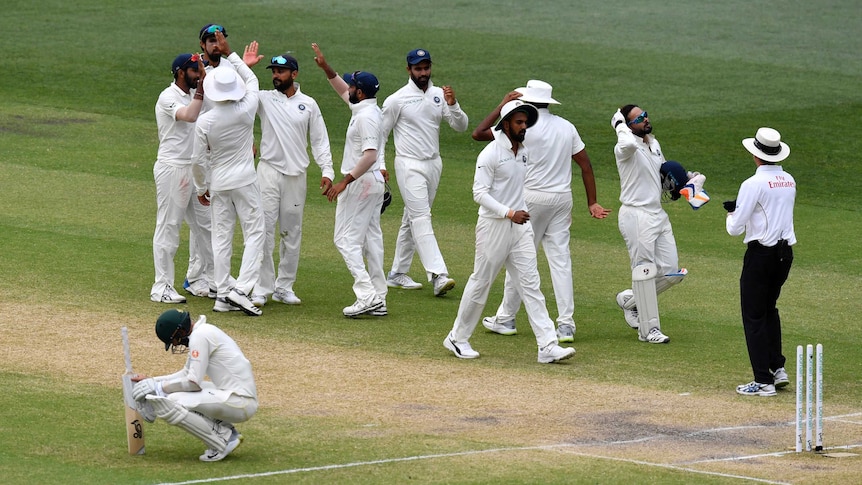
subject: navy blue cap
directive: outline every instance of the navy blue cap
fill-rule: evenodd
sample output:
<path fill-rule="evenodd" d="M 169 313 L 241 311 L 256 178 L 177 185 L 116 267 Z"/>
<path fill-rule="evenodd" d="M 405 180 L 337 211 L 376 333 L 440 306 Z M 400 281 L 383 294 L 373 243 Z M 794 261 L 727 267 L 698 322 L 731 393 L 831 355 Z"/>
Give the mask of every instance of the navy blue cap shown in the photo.
<path fill-rule="evenodd" d="M 427 50 L 421 49 L 415 49 L 411 51 L 407 54 L 407 61 L 408 65 L 414 65 L 426 60 L 431 62 L 431 57 Z"/>
<path fill-rule="evenodd" d="M 356 71 L 352 73 L 345 73 L 343 76 L 343 80 L 350 86 L 354 86 L 358 89 L 361 89 L 367 98 L 374 98 L 379 88 L 379 83 L 377 77 L 370 73 L 363 71 Z"/>
<path fill-rule="evenodd" d="M 228 36 L 225 28 L 218 24 L 206 24 L 200 31 L 199 35 L 199 39 L 202 41 L 208 37 L 214 36 L 216 31 L 221 31 L 225 38 Z"/>
<path fill-rule="evenodd" d="M 288 69 L 295 71 L 298 71 L 298 61 L 292 56 L 288 52 L 280 55 L 272 57 L 271 62 L 267 69 L 276 68 L 276 67 Z"/>
<path fill-rule="evenodd" d="M 199 54 L 191 54 L 187 53 L 178 55 L 173 61 L 171 70 L 172 74 L 176 74 L 180 69 L 187 68 L 198 68 L 198 61 L 202 60 Z"/>

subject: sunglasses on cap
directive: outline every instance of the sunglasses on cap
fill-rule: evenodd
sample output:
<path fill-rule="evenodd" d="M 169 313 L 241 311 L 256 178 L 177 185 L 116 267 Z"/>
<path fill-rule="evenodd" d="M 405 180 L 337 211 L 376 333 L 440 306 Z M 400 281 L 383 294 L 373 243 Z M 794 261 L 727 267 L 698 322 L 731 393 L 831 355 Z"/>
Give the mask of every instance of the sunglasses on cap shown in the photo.
<path fill-rule="evenodd" d="M 220 25 L 214 24 L 206 28 L 201 31 L 200 36 L 201 40 L 208 36 L 213 35 L 218 31 L 219 31 L 226 36 L 226 31 L 224 27 Z"/>
<path fill-rule="evenodd" d="M 633 124 L 637 124 L 642 122 L 649 117 L 646 111 L 642 111 L 642 113 L 635 118 L 626 124 L 629 126 Z"/>
<path fill-rule="evenodd" d="M 286 58 L 284 55 L 279 55 L 271 58 L 271 65 L 268 67 L 281 66 L 287 69 L 294 70 L 298 70 L 297 64 L 295 60 Z"/>
<path fill-rule="evenodd" d="M 196 53 L 191 56 L 179 69 L 185 69 L 189 67 L 196 68 L 198 63 L 203 60 L 202 55 Z"/>

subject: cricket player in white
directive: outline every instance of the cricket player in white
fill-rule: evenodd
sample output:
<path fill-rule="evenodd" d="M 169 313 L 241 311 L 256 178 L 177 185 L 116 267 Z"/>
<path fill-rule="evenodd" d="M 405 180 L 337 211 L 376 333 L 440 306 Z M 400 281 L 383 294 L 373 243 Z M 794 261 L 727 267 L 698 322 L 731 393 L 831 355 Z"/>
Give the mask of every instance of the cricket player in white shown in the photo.
<path fill-rule="evenodd" d="M 233 65 L 233 69 L 223 66 L 213 69 L 205 79 L 205 96 L 217 102 L 213 108 L 200 116 L 196 124 L 193 156 L 195 184 L 200 202 L 211 205 L 213 225 L 212 241 L 214 257 L 214 273 L 217 292 L 216 311 L 223 311 L 223 305 L 238 307 L 249 316 L 261 315 L 261 310 L 252 304 L 248 296 L 257 282 L 263 255 L 265 227 L 260 191 L 254 166 L 253 151 L 253 132 L 259 87 L 257 78 L 238 55 L 230 50 L 222 33 L 217 31 L 215 36 L 223 52 L 229 52 L 228 61 Z M 239 217 L 244 240 L 244 250 L 239 274 L 233 287 L 230 272 L 234 227 Z M 257 42 L 245 47 L 244 57 L 257 56 Z M 209 168 L 209 180 L 205 177 Z"/>
<path fill-rule="evenodd" d="M 498 108 L 473 131 L 473 138 L 477 140 L 489 140 L 493 138 L 491 127 L 499 111 L 506 102 L 517 99 L 537 106 L 539 116 L 535 126 L 528 130 L 523 143 L 529 149 L 530 157 L 524 188 L 524 196 L 533 231 L 536 250 L 543 246 L 548 262 L 558 311 L 557 324 L 557 336 L 560 342 L 573 342 L 575 333 L 572 261 L 569 245 L 572 214 L 572 161 L 580 167 L 589 212 L 593 218 L 605 219 L 611 211 L 598 204 L 593 169 L 584 144 L 575 126 L 565 119 L 550 112 L 547 106 L 560 103 L 552 97 L 552 85 L 539 80 L 530 80 L 527 85 L 508 94 Z M 515 317 L 521 305 L 515 279 L 507 271 L 503 299 L 494 317 L 483 318 L 483 325 L 491 331 L 504 335 L 516 335 Z"/>
<path fill-rule="evenodd" d="M 662 164 L 666 161 L 658 141 L 651 133 L 652 129 L 647 113 L 635 105 L 626 105 L 612 116 L 611 125 L 618 137 L 614 152 L 621 184 L 620 199 L 621 205 L 618 224 L 630 257 L 633 279 L 633 287 L 617 294 L 617 303 L 623 309 L 628 325 L 638 328 L 640 341 L 659 344 L 669 342 L 670 338 L 661 332 L 656 295 L 680 282 L 687 272 L 679 268 L 676 243 L 668 216 L 661 206 L 661 200 L 663 188 L 660 171 Z"/>
<path fill-rule="evenodd" d="M 155 329 L 158 337 L 165 345 L 165 350 L 172 349 L 173 353 L 188 353 L 188 358 L 183 369 L 173 374 L 155 377 L 138 374 L 131 378 L 134 383 L 133 395 L 145 420 L 152 423 L 157 416 L 202 440 L 208 449 L 198 458 L 202 461 L 219 461 L 233 451 L 242 442 L 242 436 L 233 425 L 251 419 L 258 409 L 258 396 L 251 365 L 234 340 L 220 329 L 208 323 L 202 314 L 193 324 L 187 311 L 167 310 L 157 320 Z"/>
<path fill-rule="evenodd" d="M 329 201 L 337 200 L 335 220 L 334 242 L 354 279 L 353 289 L 356 299 L 353 304 L 343 309 L 344 316 L 353 317 L 365 314 L 379 317 L 387 314 L 385 298 L 387 293 L 386 279 L 383 272 L 383 243 L 380 225 L 380 215 L 383 198 L 385 178 L 378 157 L 381 145 L 380 133 L 381 113 L 375 97 L 380 85 L 377 79 L 372 73 L 361 71 L 345 74 L 342 79 L 327 63 L 318 45 L 314 42 L 315 61 L 324 72 L 334 90 L 350 107 L 352 114 L 346 134 L 341 170 L 344 177 L 325 192 Z"/>
<path fill-rule="evenodd" d="M 451 278 L 435 237 L 431 220 L 431 207 L 435 198 L 442 171 L 439 141 L 440 127 L 443 119 L 457 132 L 464 132 L 468 125 L 468 116 L 462 111 L 451 86 L 436 87 L 431 80 L 431 56 L 425 49 L 415 49 L 407 54 L 407 68 L 410 78 L 405 86 L 386 98 L 382 107 L 383 119 L 381 139 L 384 143 L 383 155 L 390 131 L 394 131 L 395 155 L 395 171 L 404 206 L 402 221 L 397 237 L 392 268 L 386 280 L 389 287 L 416 289 L 423 287 L 407 275 L 415 250 L 433 286 L 435 296 L 442 296 L 455 286 L 455 281 Z"/>
<path fill-rule="evenodd" d="M 307 150 L 310 142 L 313 156 L 322 173 L 320 188 L 325 191 L 331 187 L 334 174 L 327 129 L 319 107 L 314 99 L 300 91 L 300 84 L 294 81 L 298 73 L 298 62 L 288 53 L 270 58 L 274 90 L 261 91 L 257 113 L 261 121 L 260 158 L 257 169 L 264 208 L 266 236 L 260 277 L 252 296 L 253 303 L 262 307 L 270 295 L 276 301 L 287 304 L 300 304 L 301 300 L 295 295 L 294 288 L 299 262 L 303 214 L 307 192 L 306 173 L 310 162 Z M 280 229 L 279 260 L 277 278 L 273 258 L 276 222 Z"/>
<path fill-rule="evenodd" d="M 536 337 L 539 363 L 550 363 L 570 358 L 576 349 L 560 347 L 541 292 L 533 234 L 523 194 L 524 181 L 528 163 L 528 152 L 522 144 L 527 128 L 534 125 L 539 115 L 536 107 L 515 99 L 502 107 L 500 121 L 495 128 L 495 140 L 488 144 L 478 156 L 473 186 L 473 199 L 480 205 L 476 231 L 476 247 L 473 272 L 466 283 L 452 330 L 442 344 L 460 358 L 471 359 L 479 356 L 468 341 L 478 323 L 485 305 L 491 285 L 503 266 L 518 280 L 530 323 Z"/>
<path fill-rule="evenodd" d="M 174 258 L 180 241 L 180 231 L 183 220 L 188 224 L 190 233 L 190 247 L 203 245 L 212 261 L 210 238 L 207 217 L 195 210 L 200 204 L 193 193 L 192 170 L 192 133 L 203 103 L 203 88 L 200 81 L 206 77 L 201 57 L 196 54 L 181 54 L 174 59 L 172 66 L 174 81 L 161 93 L 155 106 L 155 111 L 159 140 L 157 159 L 153 171 L 156 187 L 157 215 L 153 241 L 155 280 L 151 290 L 151 300 L 164 303 L 185 303 L 186 298 L 178 294 L 173 285 L 175 276 Z M 195 267 L 190 260 L 187 277 L 195 281 L 201 281 L 208 294 L 212 279 L 202 266 Z"/>

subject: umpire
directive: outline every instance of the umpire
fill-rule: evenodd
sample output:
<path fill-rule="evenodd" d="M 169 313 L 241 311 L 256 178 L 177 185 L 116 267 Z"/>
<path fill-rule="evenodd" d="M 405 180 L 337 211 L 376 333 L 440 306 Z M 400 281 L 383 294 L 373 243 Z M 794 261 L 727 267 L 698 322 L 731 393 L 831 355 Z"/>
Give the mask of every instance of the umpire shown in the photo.
<path fill-rule="evenodd" d="M 783 387 L 790 383 L 784 368 L 786 357 L 782 354 L 780 317 L 776 305 L 782 287 L 788 276 L 793 260 L 792 246 L 796 243 L 793 220 L 796 186 L 794 178 L 778 164 L 790 155 L 790 147 L 781 141 L 779 132 L 771 128 L 763 127 L 758 129 L 754 138 L 743 139 L 742 144 L 753 155 L 756 168 L 756 173 L 742 183 L 736 200 L 725 202 L 727 231 L 732 237 L 745 233 L 744 242 L 748 245 L 740 279 L 741 311 L 748 352 L 754 376 L 754 381 L 736 387 L 739 394 L 750 396 L 775 396 L 777 387 Z"/>

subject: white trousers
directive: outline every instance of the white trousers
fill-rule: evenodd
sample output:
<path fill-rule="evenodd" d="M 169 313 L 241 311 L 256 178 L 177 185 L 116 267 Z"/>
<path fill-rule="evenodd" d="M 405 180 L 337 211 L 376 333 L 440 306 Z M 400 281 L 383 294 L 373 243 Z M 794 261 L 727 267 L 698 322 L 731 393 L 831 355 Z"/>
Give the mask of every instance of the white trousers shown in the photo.
<path fill-rule="evenodd" d="M 202 390 L 198 392 L 180 392 L 168 394 L 168 398 L 182 405 L 186 408 L 199 413 L 207 417 L 231 423 L 239 423 L 247 421 L 255 414 L 258 408 L 258 400 L 248 397 L 243 397 L 227 390 L 217 389 L 212 382 L 205 381 L 201 383 Z"/>
<path fill-rule="evenodd" d="M 679 270 L 677 248 L 670 221 L 666 212 L 662 210 L 656 214 L 637 207 L 622 205 L 619 210 L 618 225 L 626 245 L 630 258 L 632 270 L 639 264 L 648 262 L 656 265 L 658 274 L 656 281 L 656 286 L 664 286 L 661 282 L 667 279 L 666 274 Z"/>
<path fill-rule="evenodd" d="M 218 297 L 226 297 L 233 285 L 249 296 L 259 277 L 263 254 L 265 228 L 259 184 L 255 181 L 237 189 L 211 192 L 212 225 L 213 227 L 212 242 L 214 257 L 214 274 Z M 244 246 L 240 271 L 232 286 L 231 263 L 234 233 L 237 217 L 239 221 L 243 236 Z"/>
<path fill-rule="evenodd" d="M 465 286 L 452 332 L 456 342 L 467 342 L 473 333 L 482 315 L 492 283 L 504 265 L 511 274 L 519 283 L 530 324 L 536 337 L 537 345 L 541 348 L 557 341 L 554 325 L 549 316 L 541 290 L 532 228 L 529 222 L 521 225 L 514 223 L 507 219 L 487 218 L 479 216 L 476 228 L 476 248 L 473 271 Z"/>
<path fill-rule="evenodd" d="M 303 215 L 307 191 L 306 174 L 296 176 L 283 174 L 266 162 L 258 163 L 257 171 L 261 192 L 266 230 L 262 265 L 259 279 L 254 291 L 258 295 L 269 296 L 277 289 L 292 291 L 296 278 L 299 263 Z M 273 256 L 276 237 L 276 224 L 279 229 L 278 237 L 280 241 L 278 247 L 279 258 L 277 278 Z"/>
<path fill-rule="evenodd" d="M 401 225 L 397 236 L 392 267 L 392 273 L 408 273 L 413 259 L 414 252 L 418 253 L 421 262 L 430 280 L 431 274 L 449 274 L 437 242 L 431 222 L 431 210 L 436 194 L 442 171 L 442 161 L 438 156 L 437 159 L 420 161 L 402 157 L 395 157 L 395 168 L 398 185 L 404 205 Z"/>
<path fill-rule="evenodd" d="M 155 280 L 150 293 L 161 295 L 168 284 L 175 285 L 175 271 L 174 258 L 180 242 L 180 234 L 182 223 L 185 219 L 190 231 L 190 256 L 188 276 L 190 282 L 203 278 L 212 284 L 213 259 L 208 209 L 200 204 L 195 194 L 191 165 L 184 167 L 178 167 L 156 161 L 153 171 L 156 188 L 157 215 L 153 241 L 153 254 L 155 273 Z"/>
<path fill-rule="evenodd" d="M 368 305 L 378 297 L 385 301 L 387 292 L 386 279 L 383 269 L 383 240 L 380 225 L 380 210 L 382 205 L 384 186 L 382 179 L 377 179 L 373 172 L 366 172 L 348 186 L 338 197 L 336 205 L 334 243 L 354 279 L 353 290 L 357 300 Z"/>
<path fill-rule="evenodd" d="M 537 252 L 541 243 L 548 262 L 558 312 L 557 325 L 574 325 L 573 313 L 574 307 L 572 262 L 569 244 L 570 240 L 571 214 L 573 205 L 571 192 L 563 193 L 542 193 L 525 190 L 524 195 L 534 234 L 534 242 Z M 496 313 L 497 320 L 503 322 L 514 320 L 521 303 L 517 281 L 507 270 L 506 274 L 503 299 Z"/>

